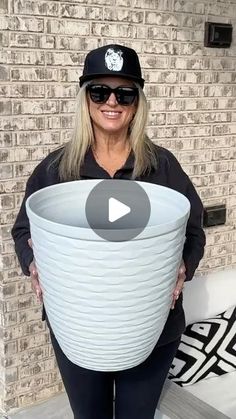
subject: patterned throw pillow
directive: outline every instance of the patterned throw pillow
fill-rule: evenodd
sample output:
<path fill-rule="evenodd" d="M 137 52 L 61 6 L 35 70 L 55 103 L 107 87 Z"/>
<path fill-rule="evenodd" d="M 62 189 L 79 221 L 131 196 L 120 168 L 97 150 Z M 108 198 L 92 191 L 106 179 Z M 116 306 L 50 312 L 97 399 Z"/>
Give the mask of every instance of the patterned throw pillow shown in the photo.
<path fill-rule="evenodd" d="M 200 380 L 216 376 L 219 376 L 231 371 L 236 370 L 236 307 L 232 307 L 225 312 L 214 317 L 188 326 L 181 338 L 181 342 L 176 355 L 171 366 L 169 379 L 182 386 L 193 384 Z"/>

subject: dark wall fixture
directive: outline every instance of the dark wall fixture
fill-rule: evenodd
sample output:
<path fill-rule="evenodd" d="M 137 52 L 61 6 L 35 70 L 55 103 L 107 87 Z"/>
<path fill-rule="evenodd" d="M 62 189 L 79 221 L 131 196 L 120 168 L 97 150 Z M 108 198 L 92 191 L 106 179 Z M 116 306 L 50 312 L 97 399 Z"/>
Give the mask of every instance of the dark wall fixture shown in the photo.
<path fill-rule="evenodd" d="M 231 44 L 232 40 L 232 31 L 233 29 L 232 24 L 225 24 L 210 22 L 205 22 L 205 30 L 204 45 L 205 47 L 220 48 L 229 48 Z"/>
<path fill-rule="evenodd" d="M 226 220 L 226 208 L 225 204 L 221 204 L 221 205 L 210 206 L 204 208 L 203 221 L 203 225 L 204 227 L 208 227 L 220 225 L 225 224 Z"/>

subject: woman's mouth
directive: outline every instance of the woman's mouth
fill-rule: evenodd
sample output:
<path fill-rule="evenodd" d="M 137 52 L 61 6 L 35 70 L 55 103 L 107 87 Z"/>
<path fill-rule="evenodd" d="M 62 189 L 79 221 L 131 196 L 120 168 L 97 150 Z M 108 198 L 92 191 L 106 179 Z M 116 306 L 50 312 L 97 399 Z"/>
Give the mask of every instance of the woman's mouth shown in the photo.
<path fill-rule="evenodd" d="M 115 111 L 102 111 L 103 115 L 109 118 L 116 118 L 120 116 L 121 112 Z"/>

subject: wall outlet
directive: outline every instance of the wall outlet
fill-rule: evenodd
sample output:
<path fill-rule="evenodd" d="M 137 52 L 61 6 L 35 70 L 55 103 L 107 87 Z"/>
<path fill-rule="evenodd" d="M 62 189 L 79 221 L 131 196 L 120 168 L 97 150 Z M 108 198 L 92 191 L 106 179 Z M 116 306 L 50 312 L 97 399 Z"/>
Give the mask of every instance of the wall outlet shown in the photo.
<path fill-rule="evenodd" d="M 221 205 L 217 205 L 206 207 L 204 208 L 203 221 L 203 226 L 206 227 L 221 225 L 225 224 L 226 220 L 226 205 L 224 204 L 219 204 Z"/>

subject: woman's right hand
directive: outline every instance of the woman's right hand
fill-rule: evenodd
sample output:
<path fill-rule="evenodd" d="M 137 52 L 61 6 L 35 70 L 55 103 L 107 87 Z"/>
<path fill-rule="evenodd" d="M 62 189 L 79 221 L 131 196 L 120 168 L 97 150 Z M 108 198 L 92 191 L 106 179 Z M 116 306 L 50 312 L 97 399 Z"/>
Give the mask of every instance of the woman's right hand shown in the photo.
<path fill-rule="evenodd" d="M 43 297 L 42 290 L 40 286 L 39 281 L 37 269 L 35 263 L 34 259 L 30 264 L 29 267 L 30 276 L 31 280 L 31 285 L 32 291 L 36 294 L 38 302 L 42 303 L 43 301 Z M 32 249 L 32 239 L 29 239 L 28 242 L 29 245 Z"/>

